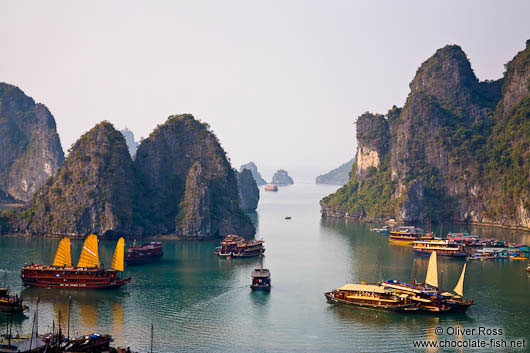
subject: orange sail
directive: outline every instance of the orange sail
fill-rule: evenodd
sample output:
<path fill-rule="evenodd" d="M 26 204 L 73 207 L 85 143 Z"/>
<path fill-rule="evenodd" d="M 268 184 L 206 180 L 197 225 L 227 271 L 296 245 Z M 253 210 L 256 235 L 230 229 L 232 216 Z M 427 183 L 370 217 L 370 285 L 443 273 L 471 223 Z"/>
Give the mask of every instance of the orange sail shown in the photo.
<path fill-rule="evenodd" d="M 120 237 L 116 245 L 116 246 L 111 263 L 111 268 L 120 271 L 124 272 L 124 249 L 125 251 L 124 238 Z"/>
<path fill-rule="evenodd" d="M 98 239 L 96 235 L 90 234 L 85 240 L 81 254 L 78 262 L 77 267 L 99 267 L 98 246 Z"/>
<path fill-rule="evenodd" d="M 70 267 L 72 266 L 71 257 L 70 239 L 66 237 L 63 237 L 60 242 L 54 259 L 53 266 L 63 266 Z"/>

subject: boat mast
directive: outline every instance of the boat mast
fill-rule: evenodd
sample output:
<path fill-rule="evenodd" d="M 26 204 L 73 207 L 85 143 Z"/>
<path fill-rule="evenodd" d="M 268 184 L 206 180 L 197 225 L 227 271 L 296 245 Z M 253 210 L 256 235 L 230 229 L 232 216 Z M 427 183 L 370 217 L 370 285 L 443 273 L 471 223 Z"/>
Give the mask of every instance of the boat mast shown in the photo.
<path fill-rule="evenodd" d="M 154 331 L 153 322 L 151 325 L 151 336 L 150 349 L 150 353 L 153 353 L 153 345 Z"/>
<path fill-rule="evenodd" d="M 70 323 L 71 307 L 71 296 L 69 296 L 69 300 L 68 315 L 68 324 L 67 333 L 67 337 L 68 341 L 70 339 L 69 335 L 70 331 Z"/>
<path fill-rule="evenodd" d="M 414 257 L 413 260 L 412 278 L 412 282 L 415 286 L 417 284 L 416 279 L 416 273 L 417 275 L 416 268 L 416 257 Z"/>
<path fill-rule="evenodd" d="M 381 265 L 382 257 L 381 248 L 379 248 L 378 258 L 379 266 L 379 277 L 378 282 L 381 283 L 382 281 L 382 263 Z"/>

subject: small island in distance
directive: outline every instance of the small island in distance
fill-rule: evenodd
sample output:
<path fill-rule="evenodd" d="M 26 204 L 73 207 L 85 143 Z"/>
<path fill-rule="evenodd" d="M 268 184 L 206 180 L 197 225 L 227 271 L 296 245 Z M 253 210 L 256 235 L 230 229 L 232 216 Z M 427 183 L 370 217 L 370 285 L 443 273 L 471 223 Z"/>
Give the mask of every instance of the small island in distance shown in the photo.
<path fill-rule="evenodd" d="M 349 181 L 350 175 L 354 161 L 354 159 L 352 159 L 347 162 L 332 170 L 325 174 L 317 176 L 315 180 L 316 184 L 344 185 Z"/>

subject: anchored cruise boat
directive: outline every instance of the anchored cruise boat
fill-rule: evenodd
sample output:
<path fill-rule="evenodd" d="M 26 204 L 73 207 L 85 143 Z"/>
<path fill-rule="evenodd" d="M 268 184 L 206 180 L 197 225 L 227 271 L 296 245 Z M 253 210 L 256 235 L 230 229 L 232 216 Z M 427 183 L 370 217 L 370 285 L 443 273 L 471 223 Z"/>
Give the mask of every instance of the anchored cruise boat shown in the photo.
<path fill-rule="evenodd" d="M 90 234 L 85 240 L 77 266 L 72 266 L 71 258 L 70 239 L 65 237 L 61 240 L 52 266 L 33 264 L 23 266 L 21 276 L 24 285 L 35 287 L 62 288 L 95 289 L 104 289 L 118 288 L 130 282 L 130 278 L 120 278 L 117 271 L 124 271 L 124 237 L 120 238 L 117 243 L 111 263 L 110 269 L 106 269 L 100 266 L 98 252 L 98 239 L 96 235 Z"/>

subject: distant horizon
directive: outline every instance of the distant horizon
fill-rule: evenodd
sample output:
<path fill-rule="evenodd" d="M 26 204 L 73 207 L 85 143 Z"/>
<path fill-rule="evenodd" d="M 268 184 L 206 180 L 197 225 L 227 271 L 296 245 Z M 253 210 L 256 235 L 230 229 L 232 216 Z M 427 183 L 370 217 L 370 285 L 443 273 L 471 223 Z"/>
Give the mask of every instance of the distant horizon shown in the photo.
<path fill-rule="evenodd" d="M 354 121 L 365 111 L 384 114 L 394 105 L 402 107 L 409 92 L 408 85 L 421 64 L 446 44 L 459 44 L 466 53 L 478 78 L 482 80 L 502 78 L 505 64 L 523 48 L 530 33 L 530 24 L 526 17 L 530 10 L 530 2 L 518 0 L 500 8 L 496 1 L 433 3 L 358 2 L 338 1 L 331 4 L 314 1 L 272 2 L 265 4 L 251 4 L 239 1 L 192 3 L 96 2 L 80 3 L 12 1 L 4 3 L 0 16 L 1 35 L 0 81 L 15 85 L 36 101 L 47 106 L 55 118 L 65 153 L 77 139 L 100 121 L 107 120 L 120 130 L 126 127 L 134 133 L 136 141 L 147 136 L 170 115 L 188 113 L 211 125 L 236 170 L 242 164 L 254 160 L 265 179 L 270 180 L 274 171 L 283 167 L 296 179 L 324 174 L 353 158 L 356 148 Z"/>

